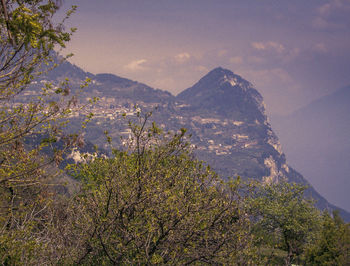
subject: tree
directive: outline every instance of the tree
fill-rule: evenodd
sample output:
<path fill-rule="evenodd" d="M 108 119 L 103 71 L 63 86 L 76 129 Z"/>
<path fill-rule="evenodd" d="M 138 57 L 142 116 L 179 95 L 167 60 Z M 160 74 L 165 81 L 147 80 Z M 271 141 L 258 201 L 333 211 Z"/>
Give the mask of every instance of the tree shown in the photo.
<path fill-rule="evenodd" d="M 155 125 L 146 127 L 147 116 L 139 125 L 130 124 L 133 134 L 125 151 L 114 149 L 112 158 L 98 157 L 75 168 L 75 175 L 82 183 L 82 189 L 75 198 L 73 206 L 66 212 L 75 214 L 62 225 L 71 232 L 66 234 L 59 234 L 61 243 L 71 243 L 65 254 L 61 263 L 106 264 L 233 264 L 245 265 L 253 260 L 249 230 L 250 226 L 243 194 L 238 192 L 242 186 L 239 180 L 225 184 L 207 167 L 192 158 L 189 144 L 185 140 L 185 129 L 174 135 L 168 134 L 163 135 Z"/>
<path fill-rule="evenodd" d="M 315 238 L 319 225 L 319 212 L 314 206 L 312 201 L 305 199 L 304 194 L 305 187 L 299 184 L 290 184 L 285 181 L 281 182 L 272 184 L 260 184 L 252 201 L 252 206 L 257 216 L 256 230 L 255 235 L 260 236 L 261 244 L 266 250 L 270 251 L 270 255 L 266 255 L 272 259 L 278 253 L 278 249 L 285 251 L 284 259 L 287 266 L 294 262 L 299 260 L 307 245 Z"/>
<path fill-rule="evenodd" d="M 340 216 L 338 212 L 333 212 L 333 217 L 331 217 L 329 213 L 325 211 L 322 217 L 322 228 L 319 235 L 318 239 L 311 246 L 307 251 L 306 256 L 306 263 L 309 265 L 350 265 L 350 225 L 344 223 Z"/>
<path fill-rule="evenodd" d="M 59 1 L 47 0 L 1 0 L 0 7 L 0 151 L 0 264 L 30 263 L 35 256 L 36 248 L 40 246 L 40 239 L 44 239 L 47 212 L 53 190 L 47 185 L 48 167 L 52 161 L 60 161 L 63 150 L 55 150 L 53 157 L 42 156 L 41 151 L 44 147 L 51 146 L 61 135 L 62 117 L 69 113 L 75 102 L 74 97 L 68 99 L 69 91 L 68 83 L 54 84 L 46 83 L 38 86 L 34 96 L 29 99 L 31 93 L 25 94 L 29 86 L 48 68 L 53 67 L 52 58 L 56 55 L 54 48 L 64 47 L 74 29 L 66 31 L 63 26 L 64 20 L 69 17 L 74 8 L 68 11 L 67 16 L 61 23 L 54 23 L 54 16 L 60 6 Z M 34 146 L 25 145 L 27 139 L 40 135 L 41 142 Z M 67 147 L 74 141 L 70 138 L 66 138 Z"/>

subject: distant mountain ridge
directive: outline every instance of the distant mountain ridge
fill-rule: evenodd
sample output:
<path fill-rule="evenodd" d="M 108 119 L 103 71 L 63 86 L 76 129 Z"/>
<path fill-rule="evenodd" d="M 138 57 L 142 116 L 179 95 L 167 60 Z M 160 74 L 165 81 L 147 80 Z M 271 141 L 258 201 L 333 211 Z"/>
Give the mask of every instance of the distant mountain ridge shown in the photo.
<path fill-rule="evenodd" d="M 346 206 L 350 210 L 350 200 L 348 191 L 350 190 L 350 143 L 349 139 L 350 133 L 350 86 L 347 86 L 321 98 L 296 111 L 289 115 L 281 117 L 273 117 L 272 122 L 283 144 L 284 149 L 288 156 L 290 163 L 299 169 L 304 174 L 308 177 L 311 183 L 317 185 L 317 188 L 332 201 Z M 302 160 L 306 157 L 308 161 Z"/>
<path fill-rule="evenodd" d="M 152 118 L 156 123 L 166 130 L 177 130 L 182 127 L 186 127 L 192 136 L 191 141 L 197 147 L 195 151 L 198 158 L 207 162 L 224 178 L 239 175 L 244 178 L 253 178 L 269 182 L 274 182 L 284 178 L 292 182 L 308 184 L 305 178 L 288 165 L 277 136 L 273 131 L 266 115 L 262 97 L 252 84 L 229 70 L 220 67 L 211 71 L 190 88 L 182 92 L 176 97 L 167 92 L 160 90 L 156 90 L 144 84 L 110 74 L 102 74 L 94 75 L 84 71 L 66 62 L 46 78 L 56 82 L 64 76 L 71 78 L 73 86 L 77 86 L 88 76 L 93 82 L 83 93 L 82 97 L 97 96 L 101 99 L 94 108 L 95 118 L 88 126 L 86 134 L 87 139 L 102 146 L 105 144 L 103 131 L 107 128 L 117 144 L 121 144 L 120 136 L 127 138 L 130 133 L 125 123 L 121 123 L 117 118 L 123 113 L 127 113 L 130 118 L 134 115 L 131 105 L 136 104 L 145 110 L 151 110 L 158 107 Z M 330 204 L 311 187 L 307 192 L 316 199 L 318 207 L 331 210 L 337 208 Z M 346 220 L 350 220 L 350 214 L 340 209 L 342 215 Z"/>

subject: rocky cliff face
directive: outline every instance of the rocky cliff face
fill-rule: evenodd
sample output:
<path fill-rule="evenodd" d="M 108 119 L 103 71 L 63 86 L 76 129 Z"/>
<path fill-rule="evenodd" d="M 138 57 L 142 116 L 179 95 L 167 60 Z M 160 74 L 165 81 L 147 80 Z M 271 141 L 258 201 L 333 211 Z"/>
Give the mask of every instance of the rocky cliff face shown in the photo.
<path fill-rule="evenodd" d="M 228 70 L 221 68 L 214 69 L 192 86 L 175 97 L 164 91 L 152 89 L 146 85 L 110 74 L 91 75 L 80 70 L 74 75 L 76 71 L 69 63 L 63 66 L 63 70 L 57 69 L 58 73 L 73 77 L 77 85 L 86 75 L 93 81 L 88 89 L 83 93 L 83 97 L 98 96 L 101 100 L 90 110 L 96 115 L 86 132 L 87 139 L 102 146 L 105 144 L 103 131 L 107 129 L 115 140 L 120 140 L 119 136 L 127 137 L 130 133 L 125 125 L 117 119 L 122 113 L 126 113 L 131 119 L 135 114 L 132 105 L 137 103 L 141 109 L 150 110 L 158 107 L 152 118 L 157 124 L 166 130 L 177 130 L 182 127 L 186 127 L 192 136 L 191 141 L 196 147 L 195 152 L 198 158 L 207 162 L 224 178 L 231 176 L 240 176 L 244 178 L 252 178 L 267 182 L 277 182 L 282 179 L 308 185 L 306 179 L 288 165 L 279 141 L 271 127 L 266 115 L 262 96 L 248 81 Z M 308 193 L 316 199 L 318 207 L 325 209 L 333 209 L 337 207 L 331 205 L 310 186 Z M 350 215 L 341 210 L 344 219 L 350 220 Z"/>
<path fill-rule="evenodd" d="M 320 194 L 316 192 L 303 176 L 288 165 L 285 155 L 282 151 L 281 145 L 267 118 L 262 97 L 252 84 L 228 70 L 217 68 L 210 72 L 197 83 L 177 96 L 178 106 L 185 106 L 178 111 L 178 116 L 181 120 L 181 125 L 189 129 L 193 137 L 193 142 L 197 147 L 197 156 L 206 161 L 223 177 L 239 175 L 244 178 L 252 178 L 267 182 L 278 182 L 282 179 L 286 179 L 290 182 L 300 183 L 309 186 L 307 193 L 317 201 L 317 206 L 322 209 L 334 209 L 335 207 L 327 202 Z M 341 210 L 344 217 L 348 217 L 346 212 Z"/>
<path fill-rule="evenodd" d="M 197 83 L 177 96 L 178 104 L 187 106 L 180 111 L 186 121 L 184 126 L 189 128 L 197 141 L 200 157 L 205 157 L 210 162 L 212 156 L 205 156 L 206 152 L 216 156 L 215 161 L 222 160 L 231 167 L 220 167 L 216 170 L 225 175 L 239 175 L 248 178 L 262 179 L 268 182 L 277 182 L 282 178 L 286 178 L 289 171 L 281 146 L 268 121 L 262 97 L 252 84 L 228 70 L 217 68 L 210 72 Z M 213 165 L 216 168 L 217 162 Z"/>

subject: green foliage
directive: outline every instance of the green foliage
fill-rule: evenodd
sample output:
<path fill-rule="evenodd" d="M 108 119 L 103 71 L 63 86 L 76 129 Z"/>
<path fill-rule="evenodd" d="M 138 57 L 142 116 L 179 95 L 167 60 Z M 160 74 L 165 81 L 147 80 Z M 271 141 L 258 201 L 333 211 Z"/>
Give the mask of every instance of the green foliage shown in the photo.
<path fill-rule="evenodd" d="M 324 212 L 322 218 L 322 229 L 319 235 L 317 240 L 311 246 L 307 252 L 306 257 L 306 261 L 308 265 L 350 265 L 350 224 L 345 224 L 337 212 L 333 212 L 333 217 L 330 216 L 328 212 Z"/>
<path fill-rule="evenodd" d="M 190 264 L 239 265 L 307 263 L 311 265 L 349 265 L 350 229 L 336 213 L 331 218 L 326 212 L 321 219 L 312 202 L 305 199 L 303 195 L 304 187 L 283 182 L 276 184 L 245 184 L 239 179 L 224 182 L 205 164 L 194 159 L 184 128 L 175 134 L 165 133 L 154 124 L 148 125 L 149 113 L 144 117 L 138 108 L 136 120 L 129 123 L 133 138 L 125 140 L 125 150 L 113 149 L 112 157 L 87 155 L 83 164 L 70 166 L 69 171 L 79 182 L 75 195 L 57 195 L 57 186 L 52 181 L 57 176 L 57 170 L 51 163 L 60 163 L 64 150 L 81 141 L 78 135 L 64 136 L 62 130 L 66 122 L 62 119 L 71 113 L 77 102 L 76 96 L 70 96 L 69 82 L 65 80 L 59 84 L 43 84 L 40 93 L 25 103 L 16 100 L 26 91 L 33 80 L 43 73 L 43 66 L 53 65 L 53 48 L 64 47 L 74 29 L 66 31 L 63 23 L 75 9 L 74 5 L 60 24 L 53 17 L 59 8 L 59 1 L 47 0 L 1 0 L 0 5 L 0 218 L 0 265 L 13 265 L 89 264 L 96 265 L 124 264 Z M 36 137 L 41 138 L 41 143 L 35 146 L 26 144 L 25 140 Z M 53 157 L 42 155 L 43 148 L 52 148 Z M 54 145 L 60 138 L 65 143 L 63 149 L 55 149 Z M 89 113 L 83 123 L 83 128 L 94 115 Z M 112 138 L 106 130 L 107 144 L 112 145 Z M 99 99 L 93 97 L 91 104 Z M 87 86 L 89 79 L 81 87 Z"/>
<path fill-rule="evenodd" d="M 75 199 L 73 208 L 74 220 L 69 222 L 72 232 L 69 240 L 72 244 L 69 257 L 75 262 L 87 264 L 203 264 L 227 264 L 232 263 L 245 264 L 253 260 L 251 241 L 249 234 L 250 226 L 243 195 L 238 192 L 243 186 L 238 179 L 225 184 L 211 170 L 192 158 L 188 143 L 184 139 L 186 130 L 181 130 L 176 135 L 162 134 L 155 124 L 146 127 L 146 120 L 140 124 L 130 124 L 134 135 L 126 151 L 113 150 L 113 158 L 98 158 L 75 169 L 77 178 L 82 181 L 82 189 Z"/>
<path fill-rule="evenodd" d="M 60 23 L 54 23 L 53 17 L 59 8 L 59 4 L 51 0 L 24 1 L 12 0 L 2 0 L 0 4 L 1 8 L 0 21 L 0 99 L 7 99 L 16 95 L 25 89 L 27 85 L 31 83 L 35 77 L 41 73 L 43 63 L 47 64 L 51 59 L 53 48 L 64 47 L 66 42 L 70 40 L 70 36 L 74 29 L 65 32 L 63 23 L 75 9 L 75 6 L 67 13 L 67 17 Z"/>
<path fill-rule="evenodd" d="M 314 206 L 312 201 L 306 200 L 303 193 L 306 187 L 298 184 L 290 184 L 284 181 L 274 184 L 260 184 L 252 201 L 253 212 L 258 215 L 258 221 L 255 227 L 255 233 L 259 245 L 265 248 L 264 253 L 271 261 L 275 257 L 282 257 L 276 253 L 281 253 L 277 250 L 285 251 L 284 260 L 287 265 L 293 262 L 299 262 L 306 246 L 314 239 L 319 227 L 319 213 Z"/>
<path fill-rule="evenodd" d="M 52 161 L 58 163 L 61 159 L 63 150 L 54 150 L 52 158 L 42 156 L 41 151 L 44 147 L 49 147 L 62 135 L 61 128 L 64 124 L 60 119 L 66 116 L 74 104 L 74 99 L 69 97 L 69 90 L 66 83 L 58 84 L 43 84 L 41 91 L 37 91 L 35 96 L 23 102 L 19 99 L 28 88 L 29 84 L 42 73 L 45 65 L 52 61 L 53 48 L 62 46 L 69 40 L 71 31 L 65 31 L 62 23 L 54 23 L 54 15 L 59 7 L 58 3 L 50 0 L 1 0 L 0 5 L 0 264 L 32 264 L 39 261 L 38 252 L 43 248 L 48 232 L 47 224 L 52 217 L 50 207 L 55 190 L 49 185 L 53 177 L 53 170 L 49 166 Z M 38 136 L 44 138 L 41 144 L 34 147 L 25 144 L 25 140 Z M 73 142 L 67 138 L 67 147 Z"/>

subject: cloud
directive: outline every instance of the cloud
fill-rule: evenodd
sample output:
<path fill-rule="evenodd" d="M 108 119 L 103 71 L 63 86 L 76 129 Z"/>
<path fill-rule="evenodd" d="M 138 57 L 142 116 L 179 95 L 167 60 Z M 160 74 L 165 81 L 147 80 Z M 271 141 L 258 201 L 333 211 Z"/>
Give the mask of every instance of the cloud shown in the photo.
<path fill-rule="evenodd" d="M 350 0 L 329 0 L 328 2 L 318 7 L 316 11 L 317 15 L 312 21 L 312 25 L 314 28 L 326 30 L 347 29 L 350 24 Z"/>
<path fill-rule="evenodd" d="M 349 12 L 350 8 L 350 1 L 348 0 L 330 0 L 328 3 L 324 4 L 317 9 L 318 13 L 323 16 L 328 16 L 333 12 L 340 9 L 347 9 Z"/>
<path fill-rule="evenodd" d="M 129 70 L 134 71 L 144 70 L 146 68 L 142 65 L 148 61 L 145 59 L 139 59 L 141 60 L 136 60 L 131 62 L 128 64 L 124 66 L 124 68 Z"/>
<path fill-rule="evenodd" d="M 227 55 L 228 51 L 225 49 L 221 49 L 223 50 L 219 50 L 217 54 L 220 58 L 221 57 Z"/>
<path fill-rule="evenodd" d="M 301 49 L 298 47 L 294 47 L 290 45 L 285 45 L 281 43 L 272 41 L 267 41 L 265 42 L 251 42 L 250 44 L 253 49 L 247 57 L 245 61 L 252 64 L 257 64 L 261 65 L 270 64 L 284 64 L 289 63 L 295 60 L 299 56 Z"/>
<path fill-rule="evenodd" d="M 202 72 L 209 72 L 209 69 L 207 67 L 200 65 L 198 66 L 197 67 L 196 65 L 195 70 Z"/>
<path fill-rule="evenodd" d="M 319 29 L 329 29 L 334 27 L 337 25 L 333 25 L 330 23 L 325 19 L 321 17 L 317 17 L 313 19 L 312 24 L 313 27 Z"/>
<path fill-rule="evenodd" d="M 244 71 L 244 73 L 251 81 L 259 86 L 263 87 L 270 86 L 275 86 L 276 84 L 283 85 L 288 85 L 294 83 L 293 79 L 286 70 L 277 67 L 277 68 L 264 69 L 256 70 L 251 70 Z"/>
<path fill-rule="evenodd" d="M 243 62 L 243 58 L 239 56 L 235 56 L 233 57 L 232 57 L 229 59 L 230 63 L 235 64 L 242 64 Z"/>
<path fill-rule="evenodd" d="M 281 53 L 285 51 L 285 47 L 281 44 L 276 42 L 270 41 L 266 42 L 252 42 L 251 45 L 254 49 L 261 51 L 267 51 L 272 50 L 278 53 Z"/>
<path fill-rule="evenodd" d="M 176 62 L 181 63 L 183 63 L 187 61 L 191 58 L 191 55 L 189 53 L 185 52 L 183 53 L 177 54 L 175 57 Z"/>
<path fill-rule="evenodd" d="M 328 51 L 328 50 L 325 44 L 323 43 L 318 43 L 313 46 L 313 50 L 320 53 L 327 53 Z"/>
<path fill-rule="evenodd" d="M 261 64 L 266 63 L 266 59 L 262 58 L 263 57 L 253 56 L 249 56 L 248 55 L 247 60 L 249 63 L 257 64 Z"/>

